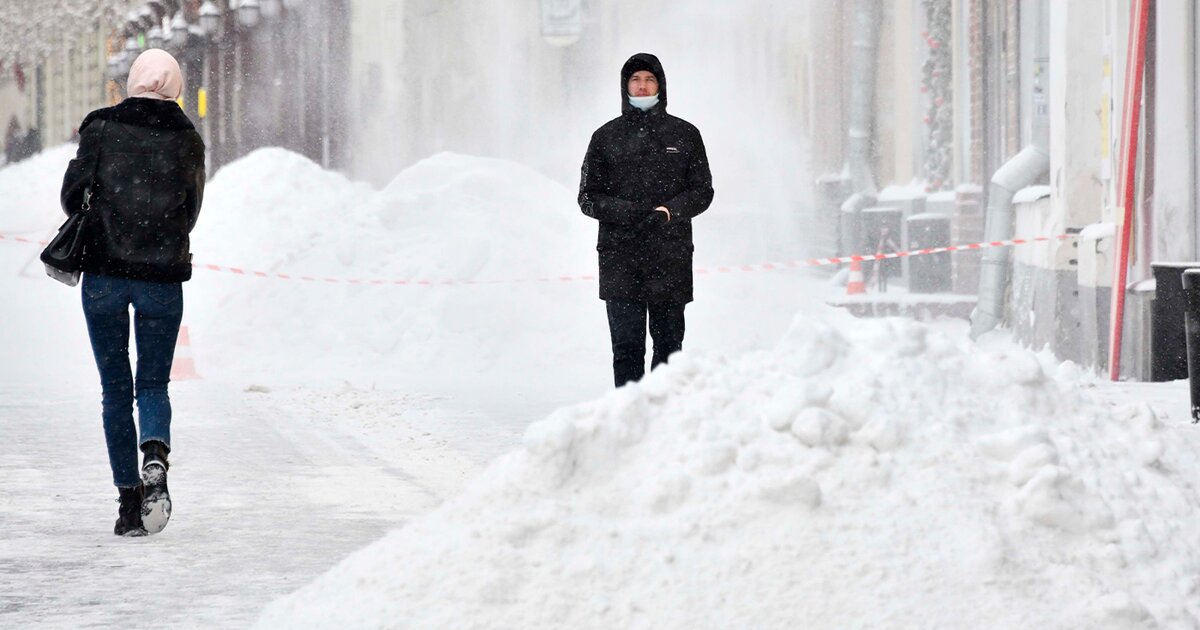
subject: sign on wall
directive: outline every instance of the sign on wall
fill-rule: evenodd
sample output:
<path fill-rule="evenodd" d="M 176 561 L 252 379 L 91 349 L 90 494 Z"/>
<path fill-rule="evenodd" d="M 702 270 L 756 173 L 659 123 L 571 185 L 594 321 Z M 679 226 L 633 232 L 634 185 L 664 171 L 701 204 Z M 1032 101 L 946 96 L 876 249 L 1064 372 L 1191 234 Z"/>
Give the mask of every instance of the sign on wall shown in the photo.
<path fill-rule="evenodd" d="M 581 0 L 541 0 L 542 24 L 542 38 L 553 46 L 568 46 L 579 40 L 583 25 Z"/>

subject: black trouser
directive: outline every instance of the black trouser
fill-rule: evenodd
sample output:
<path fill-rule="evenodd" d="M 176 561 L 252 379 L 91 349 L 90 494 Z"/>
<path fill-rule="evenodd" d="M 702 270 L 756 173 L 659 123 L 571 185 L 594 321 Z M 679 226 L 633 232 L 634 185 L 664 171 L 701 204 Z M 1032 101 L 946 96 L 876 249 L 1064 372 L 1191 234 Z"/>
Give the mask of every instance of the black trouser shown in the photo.
<path fill-rule="evenodd" d="M 649 314 L 649 331 L 653 341 L 653 353 L 651 369 L 665 362 L 671 354 L 682 349 L 685 326 L 684 314 L 685 304 L 651 304 L 606 300 L 613 353 L 614 384 L 619 387 L 629 382 L 640 380 L 645 372 L 647 313 Z"/>

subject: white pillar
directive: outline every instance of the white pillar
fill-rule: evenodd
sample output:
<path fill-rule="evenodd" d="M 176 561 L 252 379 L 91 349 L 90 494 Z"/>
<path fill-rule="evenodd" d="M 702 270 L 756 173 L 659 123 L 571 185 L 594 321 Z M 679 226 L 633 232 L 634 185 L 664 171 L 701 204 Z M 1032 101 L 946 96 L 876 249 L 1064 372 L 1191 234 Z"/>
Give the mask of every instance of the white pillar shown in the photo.
<path fill-rule="evenodd" d="M 1050 133 L 1052 212 L 1061 227 L 1081 227 L 1105 220 L 1103 185 L 1100 178 L 1105 134 L 1101 113 L 1104 103 L 1104 12 L 1097 9 L 1096 0 L 1056 0 L 1050 4 Z"/>
<path fill-rule="evenodd" d="M 1193 163 L 1195 152 L 1195 62 L 1192 39 L 1195 18 L 1193 0 L 1157 0 L 1156 41 L 1156 86 L 1155 137 L 1153 218 L 1151 260 L 1195 260 L 1199 254 L 1196 243 L 1195 194 Z"/>

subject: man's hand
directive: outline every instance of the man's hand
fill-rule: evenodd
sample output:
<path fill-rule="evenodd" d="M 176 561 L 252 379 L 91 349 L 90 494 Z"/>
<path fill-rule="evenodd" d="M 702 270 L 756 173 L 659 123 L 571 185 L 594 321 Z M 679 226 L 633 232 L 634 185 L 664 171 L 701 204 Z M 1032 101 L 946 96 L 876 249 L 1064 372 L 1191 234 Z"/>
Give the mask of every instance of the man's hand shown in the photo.
<path fill-rule="evenodd" d="M 651 229 L 658 229 L 667 224 L 667 216 L 666 212 L 661 212 L 657 210 L 650 210 L 642 217 L 642 221 L 636 225 L 642 230 Z"/>
<path fill-rule="evenodd" d="M 666 225 L 670 219 L 670 213 L 666 208 L 661 206 L 646 213 L 646 214 L 639 224 L 642 230 L 651 229 L 656 229 Z"/>

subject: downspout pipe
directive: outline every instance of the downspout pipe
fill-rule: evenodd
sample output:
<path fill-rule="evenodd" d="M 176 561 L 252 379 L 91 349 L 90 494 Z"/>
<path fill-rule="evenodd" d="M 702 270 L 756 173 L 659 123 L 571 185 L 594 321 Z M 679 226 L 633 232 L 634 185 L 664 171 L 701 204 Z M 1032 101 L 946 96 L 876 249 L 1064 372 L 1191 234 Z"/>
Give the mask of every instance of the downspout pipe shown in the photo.
<path fill-rule="evenodd" d="M 877 70 L 880 11 L 879 0 L 856 0 L 850 36 L 851 43 L 849 112 L 847 154 L 847 170 L 852 182 L 854 192 L 874 195 L 876 191 L 871 156 L 871 147 L 873 135 L 873 119 Z"/>
<path fill-rule="evenodd" d="M 991 179 L 987 200 L 984 235 L 984 242 L 1002 241 L 1012 239 L 1014 228 L 1013 198 L 1018 190 L 1037 183 L 1049 172 L 1050 162 L 1049 148 L 1050 138 L 1049 106 L 1047 102 L 1048 90 L 1044 84 L 1036 83 L 1032 102 L 1031 143 L 997 170 Z M 1011 255 L 1009 246 L 985 249 L 981 259 L 980 281 L 977 305 L 971 316 L 970 338 L 975 339 L 992 330 L 1003 320 L 1005 299 Z M 1034 45 L 1034 59 L 1047 59 L 1049 55 L 1049 0 L 1038 0 L 1033 7 L 1037 17 Z"/>
<path fill-rule="evenodd" d="M 1047 149 L 1039 144 L 1029 145 L 998 169 L 991 179 L 985 221 L 984 242 L 1010 240 L 1013 233 L 1013 198 L 1018 191 L 1037 182 L 1049 171 L 1050 157 Z M 971 338 L 975 339 L 994 328 L 1002 321 L 1010 258 L 1010 247 L 996 247 L 984 250 L 982 258 L 978 302 L 971 316 Z"/>

